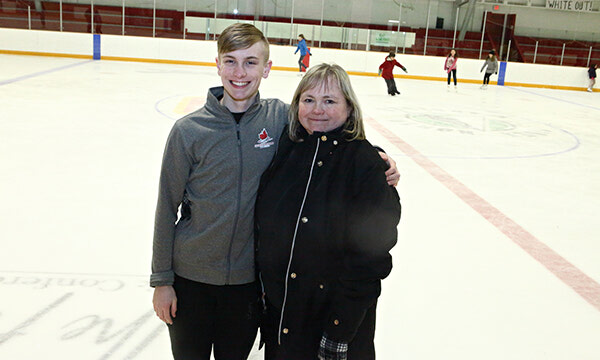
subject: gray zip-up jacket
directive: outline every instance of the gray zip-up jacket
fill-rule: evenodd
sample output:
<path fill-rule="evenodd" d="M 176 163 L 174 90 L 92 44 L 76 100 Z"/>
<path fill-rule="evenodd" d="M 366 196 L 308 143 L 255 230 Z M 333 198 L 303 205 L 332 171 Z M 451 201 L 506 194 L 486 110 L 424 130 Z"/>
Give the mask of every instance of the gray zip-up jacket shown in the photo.
<path fill-rule="evenodd" d="M 498 69 L 498 61 L 494 58 L 493 60 L 488 57 L 485 61 L 480 71 L 481 72 L 487 65 L 486 73 L 490 73 L 489 74 L 493 73 L 497 73 Z"/>
<path fill-rule="evenodd" d="M 163 158 L 155 220 L 153 247 L 151 286 L 173 285 L 175 274 L 190 280 L 216 285 L 232 285 L 249 283 L 255 280 L 253 228 L 255 199 L 261 175 L 270 163 L 275 153 L 278 141 L 287 120 L 289 106 L 278 99 L 261 99 L 257 93 L 255 102 L 245 113 L 238 124 L 229 110 L 219 103 L 224 91 L 223 86 L 209 89 L 205 106 L 177 121 L 173 127 L 168 138 Z M 184 216 L 178 220 L 178 210 L 183 202 L 186 209 Z"/>

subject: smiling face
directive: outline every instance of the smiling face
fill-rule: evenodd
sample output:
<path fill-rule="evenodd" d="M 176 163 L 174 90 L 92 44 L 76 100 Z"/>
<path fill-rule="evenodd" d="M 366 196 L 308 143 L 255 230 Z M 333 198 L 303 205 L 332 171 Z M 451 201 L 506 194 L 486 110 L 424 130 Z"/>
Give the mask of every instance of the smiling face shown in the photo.
<path fill-rule="evenodd" d="M 335 129 L 343 125 L 347 120 L 351 110 L 344 96 L 337 83 L 330 79 L 325 83 L 320 85 L 306 90 L 300 96 L 298 108 L 298 119 L 302 126 L 311 134 L 314 132 L 327 132 Z"/>
<path fill-rule="evenodd" d="M 262 78 L 267 78 L 271 68 L 272 62 L 265 60 L 265 44 L 261 42 L 257 42 L 248 48 L 236 50 L 226 53 L 220 54 L 216 61 L 219 75 L 221 78 L 225 91 L 222 103 L 225 106 L 232 112 L 243 112 L 247 110 L 252 103 L 253 98 L 257 94 Z"/>

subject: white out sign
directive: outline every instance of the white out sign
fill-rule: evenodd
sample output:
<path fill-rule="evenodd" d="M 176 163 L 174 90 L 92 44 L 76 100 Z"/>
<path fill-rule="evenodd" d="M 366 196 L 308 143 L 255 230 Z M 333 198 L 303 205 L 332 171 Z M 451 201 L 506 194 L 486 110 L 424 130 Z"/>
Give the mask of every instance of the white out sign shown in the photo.
<path fill-rule="evenodd" d="M 546 0 L 546 8 L 554 9 L 558 10 L 581 11 L 592 11 L 593 1 L 571 0 Z"/>

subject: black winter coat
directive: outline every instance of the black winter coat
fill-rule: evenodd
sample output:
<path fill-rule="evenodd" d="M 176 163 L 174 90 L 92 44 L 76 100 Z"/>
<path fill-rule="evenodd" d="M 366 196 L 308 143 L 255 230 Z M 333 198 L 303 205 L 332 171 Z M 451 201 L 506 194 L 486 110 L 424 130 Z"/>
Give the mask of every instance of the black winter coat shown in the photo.
<path fill-rule="evenodd" d="M 329 338 L 350 343 L 349 355 L 353 353 L 352 347 L 361 348 L 372 343 L 374 332 L 374 314 L 376 302 L 381 290 L 381 280 L 390 273 L 392 266 L 390 251 L 397 241 L 397 229 L 401 208 L 396 190 L 387 184 L 385 176 L 386 164 L 367 140 L 346 141 L 341 130 L 309 135 L 302 129 L 305 141 L 297 143 L 291 141 L 288 136 L 282 135 L 275 158 L 262 177 L 255 210 L 257 263 L 266 297 L 270 305 L 267 324 L 263 326 L 263 339 L 280 349 L 279 359 L 315 359 L 321 336 L 325 331 Z M 366 315 L 372 318 L 372 327 L 358 331 Z M 348 359 L 367 359 L 371 356 L 356 354 Z"/>

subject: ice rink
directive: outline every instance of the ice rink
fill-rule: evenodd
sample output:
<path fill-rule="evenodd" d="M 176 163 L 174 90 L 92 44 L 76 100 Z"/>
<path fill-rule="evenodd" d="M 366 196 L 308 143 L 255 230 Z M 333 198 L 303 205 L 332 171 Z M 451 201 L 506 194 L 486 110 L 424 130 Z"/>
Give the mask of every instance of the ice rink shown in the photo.
<path fill-rule="evenodd" d="M 398 188 L 403 206 L 398 245 L 393 249 L 394 271 L 384 282 L 379 303 L 376 338 L 378 360 L 600 360 L 600 93 L 492 86 L 482 91 L 478 85 L 460 83 L 460 66 L 457 92 L 442 82 L 396 79 L 401 96 L 389 97 L 382 78 L 353 76 L 352 80 L 367 120 L 368 140 L 383 147 L 397 162 L 402 175 Z M 208 88 L 221 83 L 214 67 L 0 55 L 0 360 L 63 359 L 170 359 L 170 349 L 166 326 L 155 317 L 151 303 L 152 291 L 148 284 L 158 175 L 166 137 L 175 119 L 203 105 Z M 288 103 L 300 78 L 294 72 L 274 71 L 261 85 L 261 97 L 279 97 Z M 262 354 L 254 350 L 250 359 L 262 359 Z"/>

